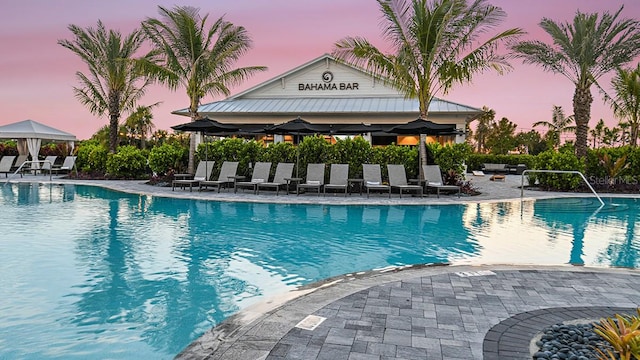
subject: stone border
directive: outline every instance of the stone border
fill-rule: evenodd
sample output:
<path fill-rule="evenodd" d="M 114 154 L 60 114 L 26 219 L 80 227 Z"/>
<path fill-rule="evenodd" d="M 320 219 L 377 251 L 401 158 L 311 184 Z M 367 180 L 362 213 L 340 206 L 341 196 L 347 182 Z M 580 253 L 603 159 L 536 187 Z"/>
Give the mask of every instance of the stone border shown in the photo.
<path fill-rule="evenodd" d="M 594 319 L 609 317 L 620 313 L 635 314 L 636 308 L 606 307 L 560 307 L 558 308 L 548 308 L 525 312 L 516 315 L 502 321 L 494 326 L 487 332 L 483 344 L 483 356 L 485 360 L 515 360 L 531 358 L 531 341 L 545 328 L 562 322 L 584 319 L 586 324 Z"/>

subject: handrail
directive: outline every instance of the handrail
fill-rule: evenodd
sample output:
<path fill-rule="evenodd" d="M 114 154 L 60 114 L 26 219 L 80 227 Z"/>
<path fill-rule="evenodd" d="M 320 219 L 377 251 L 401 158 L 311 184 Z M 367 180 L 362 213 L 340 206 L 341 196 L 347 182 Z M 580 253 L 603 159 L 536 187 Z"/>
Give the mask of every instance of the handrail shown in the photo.
<path fill-rule="evenodd" d="M 584 175 L 579 171 L 555 170 L 541 170 L 527 169 L 522 172 L 521 177 L 521 199 L 522 201 L 524 190 L 524 177 L 526 173 L 531 172 L 549 173 L 572 174 L 577 174 L 581 176 L 581 177 L 595 196 L 598 199 L 602 206 L 606 205 L 600 197 L 589 183 Z"/>
<path fill-rule="evenodd" d="M 37 163 L 40 164 L 40 163 L 44 164 L 48 163 L 50 165 L 49 168 L 49 172 L 50 182 L 52 179 L 52 172 L 53 164 L 51 161 L 47 160 L 32 160 L 30 161 L 24 161 L 12 175 L 13 176 L 19 173 L 23 168 L 25 164 Z M 8 181 L 12 178 L 10 178 L 6 180 Z"/>

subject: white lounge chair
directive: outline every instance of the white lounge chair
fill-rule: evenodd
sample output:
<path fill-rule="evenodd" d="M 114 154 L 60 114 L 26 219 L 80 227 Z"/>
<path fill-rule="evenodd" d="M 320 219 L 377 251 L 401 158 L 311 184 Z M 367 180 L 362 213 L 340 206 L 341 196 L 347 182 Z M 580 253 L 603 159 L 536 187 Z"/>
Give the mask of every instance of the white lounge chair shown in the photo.
<path fill-rule="evenodd" d="M 348 182 L 349 164 L 331 164 L 329 182 L 323 186 L 323 192 L 326 196 L 326 190 L 344 190 L 344 196 L 346 197 L 348 190 Z"/>
<path fill-rule="evenodd" d="M 452 191 L 457 191 L 458 197 L 460 197 L 461 190 L 460 186 L 454 185 L 445 185 L 443 180 L 441 171 L 439 165 L 423 165 L 423 170 L 426 182 L 427 188 L 432 188 L 436 189 L 437 198 L 439 196 L 441 190 Z"/>
<path fill-rule="evenodd" d="M 270 162 L 257 162 L 254 166 L 252 176 L 250 181 L 234 181 L 234 193 L 236 193 L 238 188 L 251 188 L 255 194 L 257 191 L 257 184 L 268 181 L 269 176 L 272 163 Z"/>
<path fill-rule="evenodd" d="M 276 169 L 273 180 L 270 182 L 262 182 L 257 184 L 256 193 L 258 195 L 261 188 L 272 188 L 276 189 L 276 195 L 278 195 L 281 188 L 289 184 L 289 181 L 286 179 L 291 179 L 295 163 L 278 163 Z M 288 194 L 288 188 L 287 191 Z"/>
<path fill-rule="evenodd" d="M 233 178 L 236 174 L 239 162 L 224 161 L 223 163 L 217 180 L 205 180 L 199 182 L 199 186 L 200 190 L 208 188 L 209 186 L 217 188 L 217 192 L 220 192 L 220 187 L 227 187 L 235 182 Z"/>
<path fill-rule="evenodd" d="M 380 191 L 387 192 L 390 199 L 391 195 L 391 187 L 382 183 L 381 168 L 379 164 L 363 164 L 363 185 L 367 192 L 367 197 L 369 197 L 371 191 Z"/>
<path fill-rule="evenodd" d="M 3 156 L 0 160 L 0 173 L 4 173 L 5 174 L 5 178 L 7 178 L 9 173 L 13 173 L 12 168 L 13 168 L 13 164 L 16 157 L 17 156 Z"/>
<path fill-rule="evenodd" d="M 57 156 L 46 156 L 43 163 L 42 162 L 41 170 L 44 171 L 48 171 L 50 172 L 54 165 L 57 159 Z"/>
<path fill-rule="evenodd" d="M 405 167 L 401 164 L 387 164 L 389 179 L 389 183 L 392 189 L 397 188 L 401 199 L 404 191 L 414 191 L 422 197 L 423 195 L 423 187 L 419 185 L 410 185 L 407 180 Z"/>
<path fill-rule="evenodd" d="M 311 190 L 317 190 L 318 197 L 324 185 L 325 170 L 325 166 L 326 167 L 324 163 L 316 163 L 312 164 L 307 164 L 306 183 L 298 183 L 296 187 L 296 194 L 299 195 L 300 189 Z"/>
<path fill-rule="evenodd" d="M 65 172 L 69 173 L 70 172 L 75 168 L 76 156 L 66 156 L 64 161 L 62 165 L 60 166 L 52 166 L 51 171 L 57 174 L 57 173 L 61 172 Z"/>
<path fill-rule="evenodd" d="M 179 179 L 173 180 L 172 185 L 172 191 L 175 190 L 176 185 L 181 187 L 183 189 L 188 185 L 191 192 L 194 185 L 198 186 L 200 181 L 210 180 L 209 179 L 216 161 L 200 161 L 198 165 L 195 173 L 192 179 Z"/>

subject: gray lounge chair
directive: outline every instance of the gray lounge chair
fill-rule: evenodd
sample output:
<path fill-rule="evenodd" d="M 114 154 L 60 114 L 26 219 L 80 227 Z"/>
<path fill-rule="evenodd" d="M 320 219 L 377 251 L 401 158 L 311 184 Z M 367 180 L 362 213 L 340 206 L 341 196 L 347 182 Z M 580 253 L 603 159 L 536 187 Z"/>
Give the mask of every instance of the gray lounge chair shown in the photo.
<path fill-rule="evenodd" d="M 219 193 L 221 187 L 227 187 L 233 184 L 234 180 L 233 178 L 236 174 L 239 162 L 224 161 L 223 163 L 217 180 L 207 180 L 199 182 L 199 189 L 202 190 L 208 188 L 209 186 L 217 188 L 217 192 Z"/>
<path fill-rule="evenodd" d="M 382 183 L 381 168 L 379 164 L 363 164 L 363 185 L 367 191 L 367 197 L 369 197 L 371 191 L 376 191 L 387 192 L 390 199 L 391 195 L 391 187 Z"/>
<path fill-rule="evenodd" d="M 458 197 L 460 197 L 460 186 L 454 185 L 445 185 L 443 180 L 441 171 L 439 165 L 423 165 L 423 170 L 426 182 L 427 188 L 432 188 L 436 189 L 437 198 L 439 196 L 441 190 L 450 191 L 457 191 Z"/>
<path fill-rule="evenodd" d="M 18 155 L 14 162 L 13 166 L 11 170 L 16 172 L 19 168 L 21 172 L 23 172 L 30 169 L 30 164 L 24 164 L 25 161 L 28 161 L 28 155 Z"/>
<path fill-rule="evenodd" d="M 250 181 L 234 181 L 234 193 L 236 193 L 238 188 L 252 188 L 253 192 L 256 193 L 258 183 L 267 182 L 269 177 L 272 163 L 270 162 L 257 162 L 254 166 L 252 176 Z"/>
<path fill-rule="evenodd" d="M 54 165 L 51 169 L 51 171 L 57 174 L 61 172 L 64 172 L 69 173 L 75 168 L 75 164 L 77 156 L 66 156 L 64 161 L 62 165 L 60 166 L 56 166 Z"/>
<path fill-rule="evenodd" d="M 5 174 L 5 178 L 7 178 L 9 173 L 13 173 L 12 169 L 14 161 L 16 157 L 17 156 L 3 156 L 0 160 L 0 173 L 4 173 Z"/>
<path fill-rule="evenodd" d="M 293 173 L 294 163 L 278 163 L 276 169 L 273 180 L 270 182 L 262 182 L 257 184 L 256 194 L 259 194 L 260 189 L 267 188 L 272 188 L 276 189 L 276 195 L 278 195 L 281 188 L 289 184 L 289 181 L 286 179 L 291 179 Z"/>
<path fill-rule="evenodd" d="M 414 192 L 422 197 L 423 195 L 423 187 L 419 185 L 410 185 L 407 180 L 405 167 L 401 164 L 387 164 L 389 179 L 389 183 L 392 189 L 399 189 L 400 198 L 402 198 L 403 191 Z"/>
<path fill-rule="evenodd" d="M 326 167 L 324 163 L 314 163 L 307 165 L 307 175 L 305 183 L 298 183 L 296 189 L 296 194 L 299 195 L 300 189 L 311 190 L 317 190 L 318 197 L 324 185 L 325 170 L 325 166 Z"/>
<path fill-rule="evenodd" d="M 200 161 L 198 165 L 195 173 L 192 179 L 179 179 L 173 180 L 172 185 L 172 192 L 177 185 L 183 189 L 188 185 L 191 192 L 194 186 L 198 186 L 200 181 L 209 180 L 214 166 L 216 161 Z"/>
<path fill-rule="evenodd" d="M 41 170 L 44 171 L 48 171 L 50 172 L 54 165 L 57 159 L 57 156 L 46 156 L 43 163 L 42 162 Z"/>
<path fill-rule="evenodd" d="M 349 164 L 331 164 L 330 172 L 330 176 L 329 183 L 323 185 L 323 191 L 326 196 L 326 190 L 344 190 L 344 194 L 346 198 L 348 190 L 348 180 Z"/>

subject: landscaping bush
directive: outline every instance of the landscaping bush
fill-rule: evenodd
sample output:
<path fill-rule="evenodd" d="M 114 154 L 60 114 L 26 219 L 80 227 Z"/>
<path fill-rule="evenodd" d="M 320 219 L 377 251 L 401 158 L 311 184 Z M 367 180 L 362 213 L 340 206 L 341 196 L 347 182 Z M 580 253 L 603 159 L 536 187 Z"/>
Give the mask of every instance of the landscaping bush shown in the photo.
<path fill-rule="evenodd" d="M 418 174 L 418 151 L 417 147 L 400 146 L 393 144 L 383 147 L 375 147 L 371 149 L 370 163 L 381 165 L 382 173 L 383 178 L 388 178 L 388 173 L 387 164 L 400 164 L 404 165 L 407 176 L 407 179 L 417 178 Z"/>
<path fill-rule="evenodd" d="M 183 164 L 185 164 L 188 160 L 188 148 L 175 144 L 166 143 L 152 148 L 149 153 L 149 167 L 154 174 L 158 176 L 163 176 L 171 172 L 178 172 L 180 173 L 185 171 Z"/>
<path fill-rule="evenodd" d="M 332 145 L 328 142 L 327 142 L 323 136 L 305 136 L 299 144 L 297 150 L 299 153 L 299 159 L 298 164 L 299 168 L 297 173 L 301 177 L 306 177 L 307 164 L 314 163 L 328 163 L 331 158 L 331 149 Z"/>
<path fill-rule="evenodd" d="M 361 137 L 356 137 L 354 138 L 338 139 L 334 145 L 332 146 L 331 159 L 330 163 L 336 163 L 349 164 L 349 178 L 362 178 L 362 163 L 371 163 L 370 158 L 371 158 L 372 148 L 370 144 Z"/>
<path fill-rule="evenodd" d="M 553 170 L 580 171 L 584 173 L 584 162 L 577 158 L 573 151 L 563 151 L 557 152 L 552 150 L 548 150 L 537 155 L 534 169 L 543 170 Z M 532 184 L 536 182 L 542 188 L 546 190 L 562 190 L 560 191 L 576 190 L 580 185 L 585 183 L 579 175 L 575 174 L 539 173 L 531 173 L 529 176 L 529 183 Z"/>
<path fill-rule="evenodd" d="M 109 177 L 132 179 L 138 179 L 148 175 L 149 169 L 147 165 L 147 159 L 141 150 L 133 146 L 128 145 L 119 147 L 117 153 L 113 154 L 108 154 L 106 168 Z"/>
<path fill-rule="evenodd" d="M 106 172 L 106 168 L 108 149 L 96 141 L 91 140 L 84 142 L 78 147 L 77 154 L 76 165 L 79 170 L 85 173 L 97 175 L 97 174 L 102 175 Z"/>
<path fill-rule="evenodd" d="M 10 155 L 13 156 L 17 156 L 18 154 L 17 145 L 15 141 L 6 141 L 0 143 L 0 156 Z"/>

